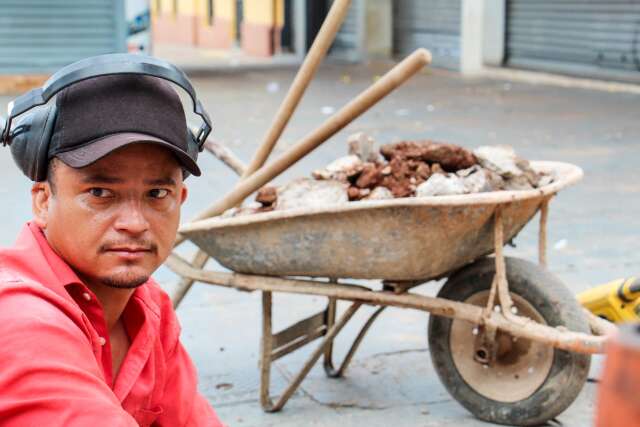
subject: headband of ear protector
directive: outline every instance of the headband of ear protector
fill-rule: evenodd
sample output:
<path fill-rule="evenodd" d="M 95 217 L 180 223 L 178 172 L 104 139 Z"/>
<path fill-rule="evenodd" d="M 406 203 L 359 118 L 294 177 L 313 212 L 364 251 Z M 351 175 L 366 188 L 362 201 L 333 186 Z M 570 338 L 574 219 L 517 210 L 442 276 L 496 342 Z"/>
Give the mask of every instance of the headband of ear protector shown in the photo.
<path fill-rule="evenodd" d="M 46 179 L 48 164 L 48 152 L 56 117 L 56 105 L 52 104 L 42 109 L 30 110 L 46 104 L 52 97 L 65 88 L 76 83 L 95 77 L 119 74 L 140 74 L 164 79 L 181 87 L 190 97 L 193 103 L 193 111 L 203 120 L 197 134 L 188 129 L 187 141 L 190 152 L 201 152 L 205 142 L 212 129 L 211 119 L 196 96 L 194 89 L 184 72 L 168 62 L 154 58 L 137 54 L 107 54 L 81 60 L 63 68 L 51 76 L 45 83 L 43 87 L 32 90 L 9 103 L 6 122 L 0 118 L 1 133 L 0 138 L 2 145 L 10 145 L 20 138 L 20 156 L 13 155 L 22 171 L 33 181 L 42 181 Z M 19 123 L 12 129 L 14 119 Z M 19 120 L 15 118 L 24 114 Z"/>

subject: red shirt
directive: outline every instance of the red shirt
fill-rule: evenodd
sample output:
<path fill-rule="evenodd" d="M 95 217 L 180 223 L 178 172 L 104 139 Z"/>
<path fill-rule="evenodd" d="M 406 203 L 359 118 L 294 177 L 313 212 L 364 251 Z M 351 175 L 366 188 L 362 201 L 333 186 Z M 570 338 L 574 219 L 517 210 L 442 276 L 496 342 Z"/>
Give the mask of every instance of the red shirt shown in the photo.
<path fill-rule="evenodd" d="M 222 426 L 208 402 L 197 392 L 197 378 L 194 366 L 179 340 L 180 328 L 169 298 L 152 279 L 135 290 L 123 314 L 123 321 L 132 343 L 117 376 L 113 378 L 109 337 L 101 305 L 92 292 L 83 284 L 72 270 L 51 248 L 41 230 L 32 222 L 23 228 L 14 247 L 0 250 L 0 423 L 3 427 L 46 426 L 188 426 Z"/>

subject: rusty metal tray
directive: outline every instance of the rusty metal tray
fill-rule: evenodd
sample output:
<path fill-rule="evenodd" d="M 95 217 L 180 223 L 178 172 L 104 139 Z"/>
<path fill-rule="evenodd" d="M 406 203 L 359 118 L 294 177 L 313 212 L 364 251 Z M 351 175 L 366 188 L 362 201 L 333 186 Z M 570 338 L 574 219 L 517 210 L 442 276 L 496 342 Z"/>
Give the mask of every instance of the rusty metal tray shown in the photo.
<path fill-rule="evenodd" d="M 232 218 L 215 218 L 189 223 L 179 230 L 204 251 L 225 267 L 235 272 L 271 276 L 297 276 L 366 279 L 382 279 L 398 281 L 425 280 L 440 277 L 493 251 L 493 217 L 496 207 L 501 205 L 503 210 L 505 243 L 514 238 L 536 213 L 543 202 L 563 188 L 580 180 L 583 174 L 580 168 L 571 164 L 559 162 L 538 161 L 530 163 L 534 169 L 555 174 L 554 182 L 539 189 L 527 191 L 503 191 L 457 196 L 444 196 L 355 202 L 318 209 L 300 209 L 263 213 Z"/>

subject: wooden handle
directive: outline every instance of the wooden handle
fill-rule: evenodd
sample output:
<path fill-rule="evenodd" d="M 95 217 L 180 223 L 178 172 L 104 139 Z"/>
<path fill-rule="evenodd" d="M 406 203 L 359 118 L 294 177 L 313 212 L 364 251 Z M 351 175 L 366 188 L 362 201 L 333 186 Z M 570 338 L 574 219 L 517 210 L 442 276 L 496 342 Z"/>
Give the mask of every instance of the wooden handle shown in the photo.
<path fill-rule="evenodd" d="M 351 0 L 335 0 L 333 4 L 293 82 L 274 119 L 265 137 L 241 178 L 246 178 L 263 166 L 281 135 L 315 73 L 320 63 L 326 54 L 346 16 Z"/>
<path fill-rule="evenodd" d="M 332 116 L 319 127 L 285 152 L 282 156 L 257 171 L 242 181 L 222 199 L 199 214 L 193 221 L 199 220 L 222 214 L 226 210 L 242 202 L 245 198 L 276 177 L 354 120 L 411 77 L 431 61 L 431 54 L 426 49 L 419 49 L 398 64 L 376 82 Z M 182 242 L 185 238 L 179 234 L 177 243 Z"/>
<path fill-rule="evenodd" d="M 236 173 L 236 174 L 241 176 L 246 170 L 246 165 L 227 147 L 221 143 L 208 138 L 204 144 L 205 149 L 211 153 Z"/>

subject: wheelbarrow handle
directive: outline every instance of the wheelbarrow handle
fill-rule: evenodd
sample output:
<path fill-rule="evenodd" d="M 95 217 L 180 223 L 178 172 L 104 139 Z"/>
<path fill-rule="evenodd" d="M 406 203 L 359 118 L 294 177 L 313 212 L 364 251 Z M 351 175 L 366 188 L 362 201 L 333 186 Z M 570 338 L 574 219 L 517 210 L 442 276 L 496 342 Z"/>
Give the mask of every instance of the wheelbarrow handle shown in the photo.
<path fill-rule="evenodd" d="M 319 31 L 286 96 L 279 108 L 273 121 L 263 141 L 243 174 L 241 178 L 246 178 L 263 166 L 289 121 L 310 82 L 313 78 L 321 62 L 325 56 L 344 20 L 352 0 L 335 0 L 332 5 L 330 10 Z"/>
<path fill-rule="evenodd" d="M 242 181 L 222 199 L 199 214 L 193 221 L 201 220 L 219 215 L 240 203 L 248 196 L 272 180 L 346 126 L 410 78 L 431 61 L 431 53 L 425 49 L 419 49 L 394 67 L 372 85 L 327 120 L 318 128 L 305 137 L 274 161 L 264 166 Z M 179 234 L 177 243 L 184 241 L 184 237 Z"/>

